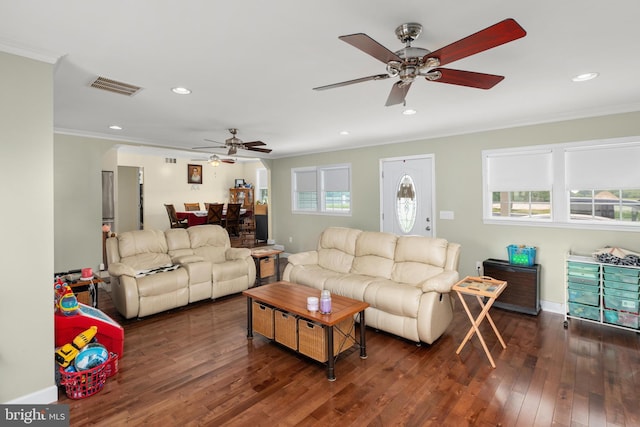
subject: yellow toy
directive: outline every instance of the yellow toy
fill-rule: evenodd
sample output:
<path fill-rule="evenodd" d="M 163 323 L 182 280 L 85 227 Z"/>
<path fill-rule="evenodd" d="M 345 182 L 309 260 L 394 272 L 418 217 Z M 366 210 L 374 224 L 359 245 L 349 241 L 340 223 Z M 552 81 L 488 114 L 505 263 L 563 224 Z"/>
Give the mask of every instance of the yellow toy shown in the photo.
<path fill-rule="evenodd" d="M 97 332 L 97 326 L 92 326 L 78 335 L 73 339 L 72 343 L 65 344 L 56 351 L 55 355 L 55 359 L 58 364 L 64 368 L 66 368 L 76 357 L 81 349 L 90 342 L 95 336 Z"/>

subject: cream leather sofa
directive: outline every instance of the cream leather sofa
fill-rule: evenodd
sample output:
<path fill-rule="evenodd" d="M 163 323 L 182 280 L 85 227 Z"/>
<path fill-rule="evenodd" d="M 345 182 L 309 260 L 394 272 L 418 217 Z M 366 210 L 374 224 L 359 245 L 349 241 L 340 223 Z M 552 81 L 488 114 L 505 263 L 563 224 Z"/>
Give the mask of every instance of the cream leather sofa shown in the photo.
<path fill-rule="evenodd" d="M 142 317 L 208 298 L 215 298 L 247 290 L 255 281 L 256 274 L 255 263 L 248 248 L 232 248 L 227 231 L 218 225 L 201 225 L 186 229 L 152 230 L 140 230 L 121 233 L 106 240 L 106 249 L 112 296 L 116 310 L 126 318 Z"/>
<path fill-rule="evenodd" d="M 399 236 L 387 233 L 363 231 L 356 229 L 333 227 L 324 230 L 319 239 L 317 250 L 290 255 L 283 276 L 283 280 L 320 289 L 327 289 L 333 293 L 366 302 L 370 304 L 365 313 L 365 321 L 367 326 L 394 334 L 416 342 L 432 343 L 443 334 L 453 318 L 453 300 L 450 292 L 452 287 L 459 279 L 458 267 L 460 250 L 460 244 L 448 243 L 445 239 L 416 236 Z"/>

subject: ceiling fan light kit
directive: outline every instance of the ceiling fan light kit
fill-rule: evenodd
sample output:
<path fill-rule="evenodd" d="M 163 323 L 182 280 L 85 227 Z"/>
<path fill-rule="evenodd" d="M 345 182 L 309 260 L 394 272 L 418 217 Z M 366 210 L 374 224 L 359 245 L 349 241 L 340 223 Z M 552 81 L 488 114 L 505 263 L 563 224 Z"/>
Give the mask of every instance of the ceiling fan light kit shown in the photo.
<path fill-rule="evenodd" d="M 422 25 L 418 23 L 406 23 L 396 27 L 395 34 L 405 47 L 395 52 L 388 49 L 364 33 L 358 33 L 339 37 L 339 39 L 355 47 L 386 64 L 386 74 L 379 74 L 314 88 L 314 90 L 326 90 L 362 82 L 390 78 L 400 78 L 392 87 L 385 105 L 390 106 L 404 103 L 406 96 L 411 85 L 417 77 L 423 77 L 428 81 L 437 82 L 483 89 L 490 89 L 505 78 L 503 76 L 439 67 L 515 40 L 525 36 L 526 32 L 514 19 L 509 18 L 466 37 L 433 52 L 423 48 L 411 46 L 412 42 L 418 38 L 422 31 Z"/>

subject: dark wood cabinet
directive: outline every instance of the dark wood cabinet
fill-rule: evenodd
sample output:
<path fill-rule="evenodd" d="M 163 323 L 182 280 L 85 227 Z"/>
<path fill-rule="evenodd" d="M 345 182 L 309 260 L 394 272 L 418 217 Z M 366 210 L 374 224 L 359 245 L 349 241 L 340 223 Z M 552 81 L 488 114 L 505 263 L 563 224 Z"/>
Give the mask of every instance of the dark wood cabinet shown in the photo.
<path fill-rule="evenodd" d="M 507 281 L 507 287 L 494 304 L 494 307 L 535 315 L 539 314 L 540 308 L 540 264 L 535 264 L 531 266 L 514 265 L 505 260 L 492 259 L 488 259 L 483 262 L 484 275 L 500 280 Z"/>

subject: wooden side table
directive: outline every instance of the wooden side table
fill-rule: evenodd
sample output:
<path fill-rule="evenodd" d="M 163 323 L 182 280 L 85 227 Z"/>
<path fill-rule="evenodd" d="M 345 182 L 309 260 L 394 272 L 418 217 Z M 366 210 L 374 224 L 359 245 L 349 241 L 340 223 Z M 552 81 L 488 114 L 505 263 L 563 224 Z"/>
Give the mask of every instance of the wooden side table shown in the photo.
<path fill-rule="evenodd" d="M 260 286 L 262 283 L 262 279 L 274 275 L 270 271 L 263 275 L 262 268 L 262 263 L 273 257 L 275 258 L 275 266 L 274 268 L 276 277 L 276 281 L 280 281 L 280 255 L 284 251 L 276 249 L 265 248 L 261 249 L 260 248 L 252 250 L 251 254 L 254 259 L 256 263 L 256 268 L 257 286 Z"/>
<path fill-rule="evenodd" d="M 506 346 L 491 317 L 489 314 L 489 310 L 495 301 L 507 287 L 507 282 L 494 279 L 486 276 L 480 277 L 467 276 L 467 277 L 455 284 L 452 288 L 457 294 L 472 325 L 464 339 L 456 351 L 458 356 L 462 349 L 471 338 L 476 333 L 488 358 L 492 367 L 496 367 L 495 363 L 479 330 L 479 326 L 485 318 L 488 320 L 502 347 L 506 349 Z M 482 309 L 475 320 L 462 294 L 475 296 Z M 486 302 L 482 302 L 484 298 L 487 298 Z"/>
<path fill-rule="evenodd" d="M 97 308 L 98 306 L 98 289 L 99 283 L 103 283 L 103 280 L 99 277 L 94 275 L 93 279 L 85 280 L 79 279 L 78 281 L 69 283 L 68 284 L 76 296 L 78 302 Z"/>

